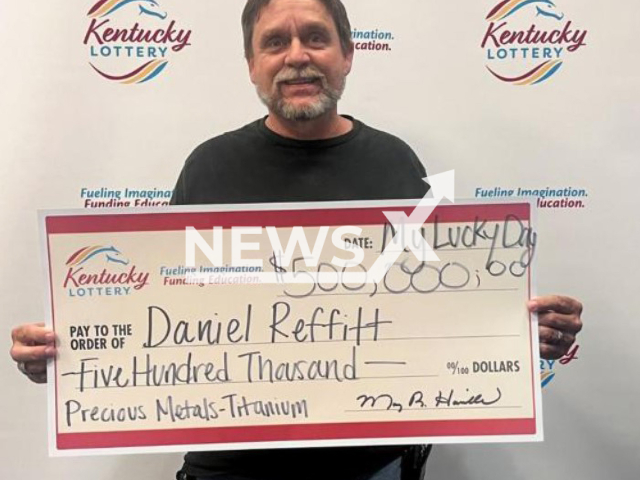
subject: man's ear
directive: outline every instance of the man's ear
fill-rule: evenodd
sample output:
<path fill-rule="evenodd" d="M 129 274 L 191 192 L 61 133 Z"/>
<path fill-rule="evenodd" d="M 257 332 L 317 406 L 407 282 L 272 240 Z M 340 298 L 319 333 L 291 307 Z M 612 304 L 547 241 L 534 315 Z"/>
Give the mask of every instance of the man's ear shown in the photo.
<path fill-rule="evenodd" d="M 345 60 L 346 60 L 345 64 L 344 75 L 348 75 L 350 72 L 352 67 L 355 49 L 352 41 L 346 54 L 345 55 Z"/>
<path fill-rule="evenodd" d="M 255 68 L 254 70 L 255 65 L 253 56 L 252 58 L 247 59 L 247 63 L 249 71 L 250 78 L 252 83 L 255 84 L 256 82 L 254 77 L 255 73 Z"/>

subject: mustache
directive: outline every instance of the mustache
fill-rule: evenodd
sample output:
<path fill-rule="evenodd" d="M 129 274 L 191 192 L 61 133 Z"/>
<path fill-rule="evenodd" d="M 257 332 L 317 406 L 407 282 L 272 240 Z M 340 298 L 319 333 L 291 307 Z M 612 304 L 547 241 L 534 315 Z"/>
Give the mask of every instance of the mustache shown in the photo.
<path fill-rule="evenodd" d="M 289 67 L 284 68 L 275 76 L 274 81 L 278 83 L 295 80 L 306 79 L 317 79 L 321 81 L 323 85 L 326 83 L 326 78 L 316 67 L 308 66 L 301 69 L 297 69 Z"/>

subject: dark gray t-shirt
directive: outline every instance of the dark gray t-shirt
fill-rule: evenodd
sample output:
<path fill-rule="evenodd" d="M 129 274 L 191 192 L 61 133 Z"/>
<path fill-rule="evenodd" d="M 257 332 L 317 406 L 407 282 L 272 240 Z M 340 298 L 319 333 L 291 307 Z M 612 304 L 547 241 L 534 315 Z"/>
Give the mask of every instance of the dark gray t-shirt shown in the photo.
<path fill-rule="evenodd" d="M 408 145 L 396 137 L 374 129 L 349 117 L 353 122 L 353 130 L 343 135 L 328 140 L 304 141 L 285 138 L 269 130 L 262 119 L 207 141 L 195 149 L 186 162 L 178 180 L 172 200 L 176 205 L 399 199 L 422 198 L 429 187 L 422 179 L 426 174 L 424 167 Z M 349 480 L 362 479 L 416 447 L 382 446 L 378 447 L 351 447 L 218 452 L 191 452 L 186 455 L 184 471 L 190 475 L 226 479 L 314 479 Z"/>

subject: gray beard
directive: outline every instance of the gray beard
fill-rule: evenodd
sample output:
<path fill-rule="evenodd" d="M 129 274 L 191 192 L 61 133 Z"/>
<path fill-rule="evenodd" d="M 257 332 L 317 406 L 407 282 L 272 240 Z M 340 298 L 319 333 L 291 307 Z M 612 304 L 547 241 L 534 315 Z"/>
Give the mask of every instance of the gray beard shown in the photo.
<path fill-rule="evenodd" d="M 333 89 L 325 84 L 316 101 L 306 106 L 295 106 L 291 104 L 277 93 L 271 95 L 257 88 L 257 93 L 262 102 L 271 111 L 285 119 L 293 121 L 310 121 L 318 118 L 335 108 L 344 90 L 346 83 L 346 77 L 339 89 Z"/>

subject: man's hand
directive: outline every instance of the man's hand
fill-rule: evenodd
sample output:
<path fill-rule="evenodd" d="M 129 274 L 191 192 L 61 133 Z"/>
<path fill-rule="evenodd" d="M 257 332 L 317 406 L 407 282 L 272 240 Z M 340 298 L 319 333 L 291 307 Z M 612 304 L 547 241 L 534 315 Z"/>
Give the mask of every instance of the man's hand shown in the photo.
<path fill-rule="evenodd" d="M 10 351 L 11 356 L 17 363 L 19 370 L 35 383 L 46 383 L 47 379 L 46 363 L 49 358 L 55 356 L 56 352 L 55 344 L 56 340 L 55 335 L 51 330 L 45 328 L 43 323 L 37 324 L 27 324 L 19 326 L 13 329 L 12 334 L 13 344 Z"/>
<path fill-rule="evenodd" d="M 554 295 L 537 297 L 529 301 L 528 306 L 530 312 L 538 314 L 539 324 L 540 354 L 542 359 L 558 359 L 564 356 L 575 341 L 576 336 L 583 326 L 581 316 L 583 305 L 578 301 L 569 297 Z"/>

